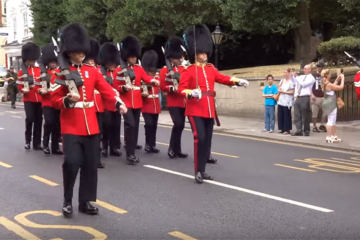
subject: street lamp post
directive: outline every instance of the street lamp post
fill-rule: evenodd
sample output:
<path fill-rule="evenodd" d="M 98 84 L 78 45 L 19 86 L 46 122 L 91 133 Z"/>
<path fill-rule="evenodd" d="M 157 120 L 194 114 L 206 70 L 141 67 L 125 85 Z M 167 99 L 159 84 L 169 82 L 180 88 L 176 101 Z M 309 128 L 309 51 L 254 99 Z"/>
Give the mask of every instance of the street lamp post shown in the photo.
<path fill-rule="evenodd" d="M 218 23 L 215 29 L 212 33 L 212 40 L 215 46 L 215 67 L 218 68 L 218 58 L 219 46 L 223 40 L 224 34 L 221 30 L 219 26 L 219 24 Z"/>

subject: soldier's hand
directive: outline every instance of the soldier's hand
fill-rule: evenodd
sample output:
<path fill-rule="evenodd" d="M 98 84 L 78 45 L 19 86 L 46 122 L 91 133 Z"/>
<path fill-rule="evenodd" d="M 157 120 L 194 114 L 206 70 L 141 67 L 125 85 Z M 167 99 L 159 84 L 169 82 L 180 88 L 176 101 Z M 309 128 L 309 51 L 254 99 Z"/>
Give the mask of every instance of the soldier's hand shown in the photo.
<path fill-rule="evenodd" d="M 72 102 L 76 102 L 80 100 L 80 97 L 75 95 L 73 95 L 69 93 L 67 96 L 68 99 Z"/>
<path fill-rule="evenodd" d="M 156 86 L 160 86 L 160 81 L 158 80 L 153 79 L 151 82 L 152 84 Z"/>
<path fill-rule="evenodd" d="M 23 88 L 22 91 L 24 94 L 30 93 L 29 92 L 29 90 L 27 90 Z"/>
<path fill-rule="evenodd" d="M 126 114 L 127 112 L 128 111 L 126 106 L 124 105 L 120 105 L 119 110 L 121 114 Z"/>
<path fill-rule="evenodd" d="M 40 88 L 42 89 L 39 89 L 39 93 L 42 94 L 46 94 L 47 92 L 44 88 Z"/>
<path fill-rule="evenodd" d="M 123 85 L 122 87 L 126 90 L 124 91 L 130 91 L 131 89 L 132 88 L 127 85 Z"/>

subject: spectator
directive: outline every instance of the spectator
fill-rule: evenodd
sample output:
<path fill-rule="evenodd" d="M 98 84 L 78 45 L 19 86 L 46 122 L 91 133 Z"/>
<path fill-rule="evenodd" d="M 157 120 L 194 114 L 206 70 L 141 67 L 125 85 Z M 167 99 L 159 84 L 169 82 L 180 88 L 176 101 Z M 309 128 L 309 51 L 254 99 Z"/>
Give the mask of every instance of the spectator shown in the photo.
<path fill-rule="evenodd" d="M 290 68 L 284 71 L 284 79 L 282 79 L 279 85 L 279 90 L 278 92 L 280 93 L 279 98 L 277 103 L 278 105 L 278 128 L 282 134 L 286 135 L 290 134 L 291 129 L 292 131 L 292 126 L 291 109 L 294 103 L 294 91 L 295 85 L 292 81 L 290 75 L 291 70 Z"/>
<path fill-rule="evenodd" d="M 321 124 L 319 128 L 317 128 L 316 124 L 320 109 L 321 111 L 322 109 L 322 105 L 324 98 L 324 94 L 321 85 L 321 80 L 322 78 L 321 73 L 325 65 L 321 62 L 317 64 L 317 71 L 314 75 L 315 79 L 315 83 L 313 85 L 311 97 L 311 104 L 312 116 L 313 128 L 313 132 L 319 133 L 321 131 L 326 132 L 326 128 L 324 125 L 326 118 L 324 111 L 322 111 Z"/>
<path fill-rule="evenodd" d="M 321 75 L 323 77 L 322 82 L 322 88 L 324 91 L 324 100 L 322 106 L 323 110 L 328 117 L 327 126 L 326 125 L 327 130 L 326 143 L 336 143 L 342 141 L 336 135 L 336 129 L 337 105 L 337 100 L 335 92 L 343 90 L 344 86 L 344 79 L 343 70 L 341 73 L 336 79 L 334 83 L 330 83 L 331 76 L 330 69 L 325 69 L 327 70 L 322 70 Z M 341 81 L 339 86 L 339 81 Z"/>
<path fill-rule="evenodd" d="M 274 94 L 275 96 L 278 92 L 277 86 L 273 85 L 274 79 L 272 75 L 268 75 L 266 78 L 268 82 L 268 85 L 264 88 L 263 92 L 263 96 L 265 99 L 265 112 L 264 117 L 265 129 L 262 131 L 271 133 L 274 131 L 275 125 L 275 105 L 277 104 L 275 99 L 274 98 Z"/>

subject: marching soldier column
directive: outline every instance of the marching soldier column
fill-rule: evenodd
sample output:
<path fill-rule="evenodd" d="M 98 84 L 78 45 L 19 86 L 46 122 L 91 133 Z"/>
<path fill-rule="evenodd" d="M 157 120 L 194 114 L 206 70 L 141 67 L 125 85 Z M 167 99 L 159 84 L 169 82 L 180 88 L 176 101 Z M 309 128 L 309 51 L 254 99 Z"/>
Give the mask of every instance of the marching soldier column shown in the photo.
<path fill-rule="evenodd" d="M 146 142 L 145 151 L 148 153 L 158 153 L 160 150 L 156 148 L 156 139 L 158 119 L 161 112 L 161 108 L 159 98 L 159 87 L 151 86 L 145 86 L 148 87 L 147 95 L 143 95 L 143 106 L 141 110 L 145 123 L 144 127 L 145 131 L 145 144 Z M 142 61 L 142 66 L 148 75 L 155 78 L 157 70 L 158 60 L 158 54 L 153 50 L 145 52 L 142 58 L 141 63 Z"/>
<path fill-rule="evenodd" d="M 73 189 L 77 174 L 80 168 L 79 211 L 86 214 L 93 215 L 98 214 L 99 209 L 91 205 L 90 201 L 96 201 L 97 193 L 97 168 L 99 161 L 100 153 L 99 144 L 100 140 L 99 127 L 97 121 L 94 103 L 94 93 L 95 89 L 99 91 L 103 98 L 113 102 L 114 106 L 123 113 L 127 111 L 126 107 L 95 67 L 83 64 L 84 57 L 90 52 L 90 41 L 84 28 L 77 24 L 70 24 L 63 28 L 60 39 L 60 51 L 58 57 L 60 66 L 62 73 L 57 76 L 53 75 L 56 84 L 53 86 L 52 97 L 53 106 L 61 111 L 61 132 L 63 136 L 63 144 L 64 158 L 63 169 L 64 201 L 62 210 L 64 217 L 71 217 L 73 213 L 72 201 L 73 195 Z"/>
<path fill-rule="evenodd" d="M 214 98 L 216 94 L 214 90 L 215 82 L 225 85 L 234 86 L 246 86 L 249 84 L 247 80 L 239 79 L 221 74 L 213 65 L 206 62 L 212 53 L 213 45 L 209 29 L 204 25 L 197 25 L 188 28 L 184 34 L 184 40 L 191 65 L 182 72 L 179 85 L 178 92 L 186 96 L 187 100 L 185 115 L 188 116 L 194 137 L 194 159 L 195 181 L 200 184 L 204 180 L 213 180 L 213 178 L 205 172 L 205 168 L 207 161 L 210 157 L 210 153 L 214 122 L 216 115 Z"/>
<path fill-rule="evenodd" d="M 50 154 L 50 150 L 49 146 L 50 136 L 51 134 L 51 154 L 61 155 L 63 154 L 59 147 L 59 140 L 61 136 L 60 123 L 60 110 L 54 108 L 52 104 L 51 97 L 51 84 L 50 80 L 53 74 L 58 71 L 58 63 L 57 58 L 54 52 L 55 48 L 53 44 L 48 44 L 42 48 L 41 58 L 39 62 L 40 68 L 44 70 L 42 70 L 42 80 L 46 85 L 39 89 L 39 93 L 42 97 L 42 105 L 45 122 L 44 126 L 43 141 L 44 154 Z"/>
<path fill-rule="evenodd" d="M 185 126 L 185 111 L 186 101 L 185 97 L 177 92 L 180 78 L 180 75 L 184 69 L 184 67 L 180 65 L 180 60 L 182 56 L 184 51 L 182 48 L 183 42 L 181 38 L 175 37 L 169 39 L 166 44 L 164 52 L 166 60 L 166 66 L 162 68 L 160 72 L 161 90 L 168 93 L 167 96 L 167 108 L 174 124 L 172 129 L 169 146 L 168 153 L 169 158 L 185 158 L 189 155 L 181 152 L 181 138 L 183 130 Z"/>
<path fill-rule="evenodd" d="M 114 82 L 114 86 L 120 92 L 120 96 L 128 108 L 128 112 L 124 116 L 124 131 L 126 148 L 127 160 L 129 164 L 137 164 L 140 160 L 135 155 L 135 149 L 142 149 L 138 144 L 137 146 L 140 116 L 142 105 L 141 85 L 141 81 L 149 85 L 159 86 L 159 81 L 148 75 L 146 73 L 142 67 L 136 64 L 137 60 L 140 58 L 141 52 L 141 47 L 137 39 L 131 35 L 122 39 L 120 46 L 120 52 L 121 56 L 120 61 L 121 70 L 120 73 L 121 75 L 119 81 Z"/>
<path fill-rule="evenodd" d="M 41 146 L 42 119 L 42 109 L 41 96 L 39 93 L 40 85 L 40 77 L 41 73 L 40 68 L 35 66 L 35 61 L 39 60 L 40 54 L 40 48 L 34 43 L 30 42 L 22 45 L 22 64 L 21 69 L 18 74 L 18 80 L 17 82 L 19 91 L 24 94 L 23 100 L 26 117 L 25 122 L 25 149 L 28 150 L 30 149 L 31 140 L 33 140 L 33 150 L 44 150 Z"/>

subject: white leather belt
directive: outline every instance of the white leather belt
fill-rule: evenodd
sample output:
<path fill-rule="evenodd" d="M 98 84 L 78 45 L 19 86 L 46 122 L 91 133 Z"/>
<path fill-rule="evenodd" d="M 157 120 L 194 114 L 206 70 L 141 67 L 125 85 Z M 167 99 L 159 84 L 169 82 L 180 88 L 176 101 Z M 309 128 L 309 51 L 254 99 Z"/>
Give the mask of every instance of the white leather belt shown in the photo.
<path fill-rule="evenodd" d="M 132 87 L 132 90 L 141 90 L 141 87 L 134 87 L 136 86 Z"/>
<path fill-rule="evenodd" d="M 100 94 L 100 92 L 96 90 L 93 92 L 96 94 Z"/>
<path fill-rule="evenodd" d="M 160 96 L 157 94 L 155 95 L 149 95 L 148 98 L 158 98 Z"/>
<path fill-rule="evenodd" d="M 92 102 L 79 102 L 75 103 L 74 109 L 75 108 L 90 108 L 94 106 L 94 101 L 90 101 Z"/>

